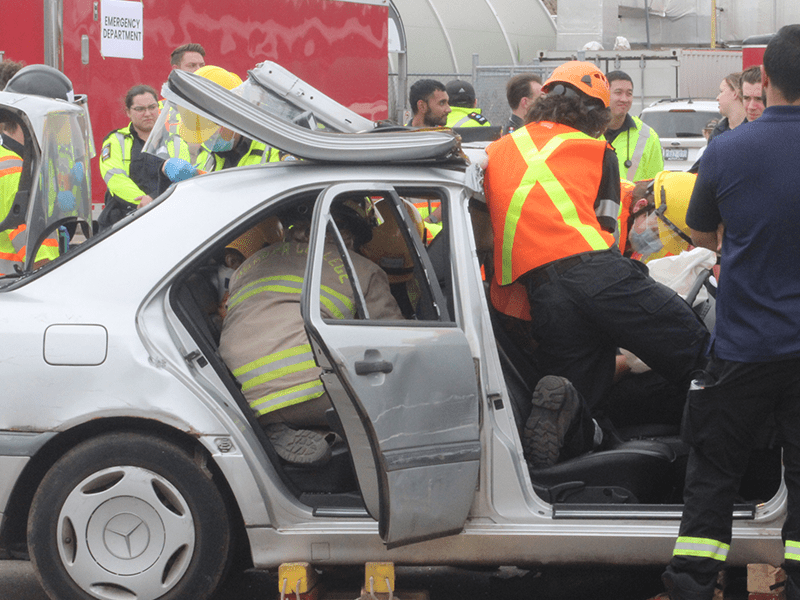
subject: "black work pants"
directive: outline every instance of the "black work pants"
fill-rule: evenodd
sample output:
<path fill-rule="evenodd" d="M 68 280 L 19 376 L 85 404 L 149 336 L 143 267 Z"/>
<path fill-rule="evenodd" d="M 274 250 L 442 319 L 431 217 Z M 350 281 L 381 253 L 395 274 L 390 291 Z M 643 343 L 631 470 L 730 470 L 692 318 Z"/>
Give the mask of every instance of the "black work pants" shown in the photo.
<path fill-rule="evenodd" d="M 531 307 L 533 335 L 539 343 L 536 353 L 542 373 L 563 376 L 571 381 L 592 410 L 598 407 L 612 385 L 617 348 L 626 348 L 669 381 L 687 388 L 693 372 L 705 364 L 704 352 L 708 337 L 708 330 L 687 304 L 672 290 L 648 277 L 646 265 L 623 257 L 614 248 L 607 251 L 591 252 L 563 259 L 568 262 L 554 261 L 524 275 L 521 280 L 526 286 Z"/>
<path fill-rule="evenodd" d="M 742 363 L 712 358 L 698 382 L 704 387 L 689 392 L 683 427 L 683 435 L 692 448 L 688 463 L 680 537 L 710 539 L 727 545 L 731 542 L 732 511 L 741 478 L 745 471 L 751 451 L 761 429 L 770 414 L 774 414 L 783 450 L 784 478 L 788 494 L 788 514 L 783 527 L 783 540 L 796 558 L 785 557 L 784 567 L 794 584 L 786 587 L 790 600 L 800 600 L 797 586 L 800 582 L 800 432 L 800 358 L 764 363 Z M 707 557 L 679 555 L 673 557 L 667 572 L 673 574 L 689 574 L 696 582 L 703 584 L 713 579 L 722 567 L 722 561 Z"/>

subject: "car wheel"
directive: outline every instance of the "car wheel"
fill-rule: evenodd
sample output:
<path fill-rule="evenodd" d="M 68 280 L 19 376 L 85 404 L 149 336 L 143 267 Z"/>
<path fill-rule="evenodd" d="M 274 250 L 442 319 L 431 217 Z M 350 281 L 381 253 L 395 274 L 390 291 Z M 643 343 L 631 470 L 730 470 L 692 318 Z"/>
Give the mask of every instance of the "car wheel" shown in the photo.
<path fill-rule="evenodd" d="M 51 598 L 61 600 L 116 599 L 155 600 L 184 599 L 201 600 L 211 596 L 223 576 L 230 553 L 231 527 L 225 504 L 207 469 L 183 449 L 160 438 L 140 433 L 122 432 L 103 435 L 80 444 L 61 457 L 46 474 L 33 499 L 28 519 L 28 544 L 31 561 L 45 590 Z"/>

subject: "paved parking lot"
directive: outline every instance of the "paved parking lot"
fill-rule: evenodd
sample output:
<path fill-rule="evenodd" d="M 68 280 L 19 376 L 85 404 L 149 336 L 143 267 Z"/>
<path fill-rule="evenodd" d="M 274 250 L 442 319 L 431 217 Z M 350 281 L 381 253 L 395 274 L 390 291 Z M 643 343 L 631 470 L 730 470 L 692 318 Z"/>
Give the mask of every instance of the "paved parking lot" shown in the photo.
<path fill-rule="evenodd" d="M 660 592 L 659 569 L 636 569 L 600 567 L 586 568 L 553 568 L 543 573 L 513 569 L 479 572 L 447 567 L 398 567 L 396 577 L 397 591 L 428 590 L 430 600 L 490 600 L 510 598 L 545 600 L 647 600 Z M 30 563 L 23 561 L 0 561 L 0 598 L 11 600 L 49 600 L 37 581 Z M 279 598 L 276 578 L 265 572 L 249 571 L 231 579 L 213 600 L 267 600 Z M 339 569 L 323 576 L 329 589 L 340 593 L 349 592 L 356 598 L 363 580 L 363 571 L 356 569 Z M 732 600 L 744 599 L 747 595 L 733 594 Z"/>

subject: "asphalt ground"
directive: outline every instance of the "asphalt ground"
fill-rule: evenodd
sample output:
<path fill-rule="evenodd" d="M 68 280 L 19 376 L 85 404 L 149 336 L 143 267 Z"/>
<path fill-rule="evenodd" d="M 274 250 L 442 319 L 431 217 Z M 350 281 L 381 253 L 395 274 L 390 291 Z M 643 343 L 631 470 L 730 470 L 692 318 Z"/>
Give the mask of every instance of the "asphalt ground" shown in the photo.
<path fill-rule="evenodd" d="M 514 568 L 505 568 L 498 570 L 474 571 L 448 567 L 396 567 L 396 594 L 402 599 L 404 592 L 427 591 L 429 600 L 497 600 L 501 599 L 560 600 L 648 600 L 661 593 L 660 575 L 662 567 L 597 567 L 567 567 L 549 568 L 542 571 L 526 571 Z M 213 600 L 276 600 L 280 598 L 277 577 L 273 574 L 262 571 L 249 570 L 231 577 Z M 50 600 L 39 584 L 30 563 L 26 561 L 0 561 L 0 600 Z M 322 574 L 321 578 L 324 588 L 337 598 L 358 598 L 363 580 L 363 569 L 339 568 Z M 745 569 L 734 569 L 729 572 L 729 582 L 725 596 L 726 600 L 747 600 Z"/>

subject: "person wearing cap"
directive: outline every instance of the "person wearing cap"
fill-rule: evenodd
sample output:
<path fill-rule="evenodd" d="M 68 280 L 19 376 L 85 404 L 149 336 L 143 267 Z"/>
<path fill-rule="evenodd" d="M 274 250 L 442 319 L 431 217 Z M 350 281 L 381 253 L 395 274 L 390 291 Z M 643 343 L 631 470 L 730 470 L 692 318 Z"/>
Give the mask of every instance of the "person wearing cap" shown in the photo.
<path fill-rule="evenodd" d="M 533 105 L 524 127 L 488 145 L 484 187 L 494 233 L 494 277 L 501 287 L 521 282 L 526 288 L 532 318 L 531 332 L 538 344 L 535 354 L 542 372 L 558 377 L 558 384 L 545 381 L 545 389 L 534 393 L 534 408 L 522 442 L 528 450 L 551 447 L 563 448 L 566 434 L 581 405 L 576 399 L 582 397 L 595 416 L 612 384 L 618 347 L 630 350 L 670 381 L 687 386 L 692 372 L 701 364 L 708 333 L 701 321 L 675 292 L 649 278 L 643 265 L 620 255 L 615 238 L 620 204 L 620 182 L 618 160 L 612 148 L 601 137 L 609 121 L 609 86 L 605 75 L 590 62 L 570 61 L 558 66 L 542 88 L 546 95 Z M 585 443 L 592 444 L 596 431 L 586 426 Z"/>
<path fill-rule="evenodd" d="M 280 215 L 285 238 L 258 251 L 243 262 L 230 279 L 230 292 L 219 345 L 220 355 L 241 386 L 242 392 L 280 457 L 290 463 L 317 466 L 325 463 L 330 457 L 331 434 L 325 413 L 332 406 L 320 379 L 321 369 L 316 365 L 300 309 L 300 299 L 308 254 L 313 200 L 291 208 Z M 360 247 L 371 240 L 373 223 L 370 200 L 354 197 L 334 205 L 331 210 L 350 254 L 355 272 L 362 287 L 370 319 L 403 319 L 402 314 L 391 292 L 387 274 L 373 262 L 358 253 Z M 323 263 L 320 311 L 324 319 L 353 319 L 356 313 L 352 285 L 343 269 L 337 244 L 326 240 L 324 254 L 330 258 Z"/>
<path fill-rule="evenodd" d="M 477 105 L 477 100 L 474 88 L 470 83 L 462 80 L 452 80 L 446 84 L 446 90 L 448 95 L 451 112 L 447 115 L 446 127 L 472 127 L 491 126 L 491 123 L 481 114 L 481 110 Z"/>
<path fill-rule="evenodd" d="M 800 400 L 800 278 L 791 274 L 800 252 L 798 189 L 800 185 L 797 157 L 800 152 L 800 23 L 782 27 L 767 45 L 763 55 L 762 84 L 767 96 L 767 106 L 757 120 L 717 138 L 707 149 L 701 162 L 686 217 L 695 245 L 721 253 L 721 271 L 716 299 L 716 320 L 708 365 L 696 378 L 689 393 L 683 435 L 690 445 L 681 523 L 670 563 L 662 577 L 671 600 L 712 600 L 717 577 L 736 548 L 732 541 L 733 507 L 761 426 L 773 417 L 778 429 L 777 442 L 782 449 L 783 485 L 775 500 L 775 527 L 782 525 L 780 540 L 764 539 L 764 553 L 774 557 L 780 552 L 786 577 L 781 593 L 788 600 L 800 600 Z M 747 536 L 745 524 L 739 522 L 739 536 Z"/>
<path fill-rule="evenodd" d="M 657 133 L 640 119 L 629 114 L 633 99 L 633 82 L 629 75 L 622 71 L 612 71 L 608 75 L 610 94 L 610 109 L 611 119 L 604 137 L 613 147 L 618 157 L 620 174 L 624 178 L 630 181 L 638 181 L 651 178 L 664 169 L 663 157 L 660 140 Z"/>
<path fill-rule="evenodd" d="M 165 159 L 142 153 L 142 149 L 159 117 L 159 107 L 156 90 L 146 85 L 136 85 L 129 89 L 124 100 L 127 115 L 130 121 L 127 126 L 109 133 L 103 141 L 99 159 L 100 172 L 107 186 L 104 209 L 97 221 L 102 229 L 110 226 L 140 206 L 146 206 L 159 192 L 159 174 Z M 172 142 L 166 146 L 167 156 L 190 159 L 188 148 L 179 138 L 173 137 Z"/>

